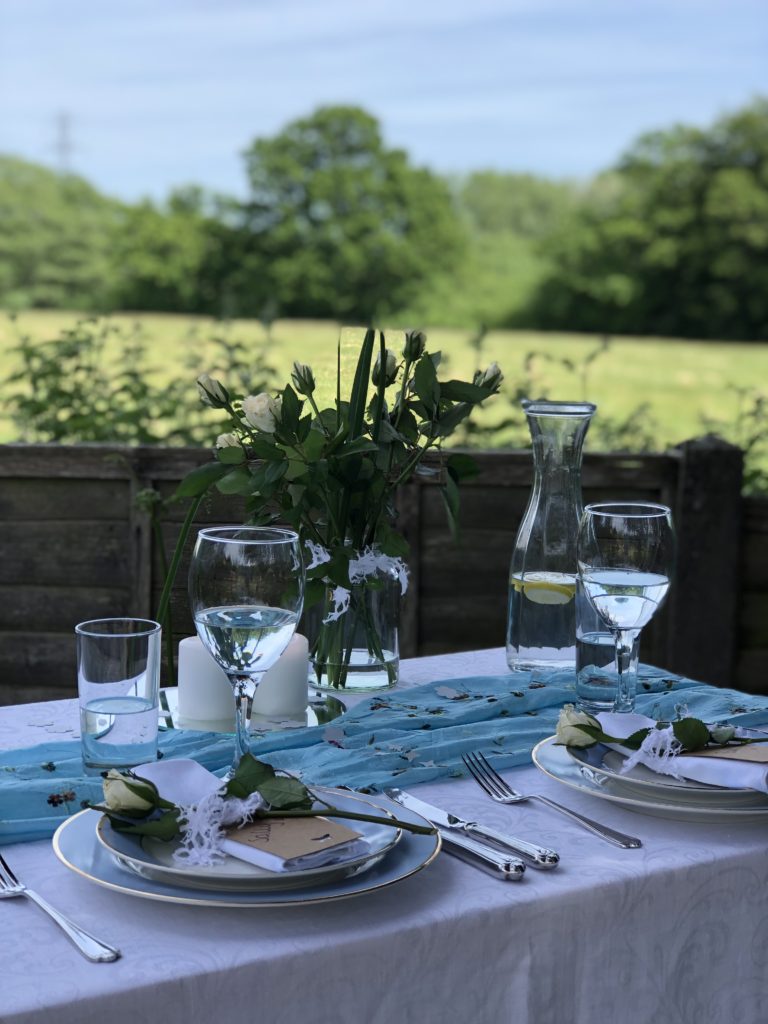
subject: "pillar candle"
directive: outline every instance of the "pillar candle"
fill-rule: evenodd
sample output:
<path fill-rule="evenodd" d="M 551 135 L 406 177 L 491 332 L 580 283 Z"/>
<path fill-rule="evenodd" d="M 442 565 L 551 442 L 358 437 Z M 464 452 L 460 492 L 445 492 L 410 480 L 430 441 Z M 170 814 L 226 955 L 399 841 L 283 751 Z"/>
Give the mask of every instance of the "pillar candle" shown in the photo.
<path fill-rule="evenodd" d="M 252 705 L 252 713 L 256 715 L 298 715 L 306 711 L 308 699 L 308 642 L 305 636 L 295 634 L 280 658 L 271 668 L 266 671 L 257 688 Z"/>
<path fill-rule="evenodd" d="M 225 724 L 225 728 L 234 729 L 235 703 L 233 689 L 225 673 L 212 657 L 199 638 L 195 636 L 183 639 L 179 642 L 178 661 L 178 711 L 181 719 L 195 722 Z"/>

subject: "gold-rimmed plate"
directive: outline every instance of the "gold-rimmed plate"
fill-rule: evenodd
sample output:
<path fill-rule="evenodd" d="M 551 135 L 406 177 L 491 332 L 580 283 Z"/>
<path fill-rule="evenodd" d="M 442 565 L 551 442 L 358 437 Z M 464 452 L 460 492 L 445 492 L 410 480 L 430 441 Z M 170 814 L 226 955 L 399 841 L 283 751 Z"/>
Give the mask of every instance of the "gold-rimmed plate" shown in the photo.
<path fill-rule="evenodd" d="M 438 834 L 418 835 L 405 830 L 399 843 L 378 863 L 362 874 L 349 876 L 340 880 L 293 890 L 238 892 L 186 888 L 142 877 L 119 866 L 112 855 L 97 839 L 96 830 L 102 813 L 94 810 L 85 810 L 66 820 L 58 829 L 53 838 L 53 849 L 60 861 L 73 872 L 105 888 L 131 896 L 167 902 L 203 906 L 253 908 L 301 906 L 349 898 L 386 888 L 415 874 L 433 862 L 440 851 L 441 842 Z M 402 820 L 429 827 L 430 823 L 416 813 L 394 804 L 385 797 L 374 796 L 367 799 L 380 810 L 394 813 Z"/>

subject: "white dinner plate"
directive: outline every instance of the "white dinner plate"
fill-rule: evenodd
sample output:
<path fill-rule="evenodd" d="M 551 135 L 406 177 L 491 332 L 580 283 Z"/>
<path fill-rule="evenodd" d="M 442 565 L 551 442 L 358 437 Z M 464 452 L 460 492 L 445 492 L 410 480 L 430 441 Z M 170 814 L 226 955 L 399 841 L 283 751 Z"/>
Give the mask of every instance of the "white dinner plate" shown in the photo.
<path fill-rule="evenodd" d="M 642 764 L 637 765 L 625 774 L 621 774 L 626 757 L 602 743 L 588 748 L 565 748 L 572 759 L 584 770 L 582 774 L 610 784 L 612 791 L 625 792 L 631 796 L 681 804 L 692 804 L 698 806 L 749 807 L 768 808 L 768 795 L 749 789 L 737 789 L 717 786 L 686 779 L 680 779 L 654 772 Z"/>
<path fill-rule="evenodd" d="M 167 902 L 203 906 L 250 908 L 265 907 L 301 906 L 348 898 L 388 887 L 413 875 L 434 861 L 440 851 L 441 841 L 438 834 L 421 835 L 404 831 L 401 839 L 388 855 L 362 874 L 349 876 L 339 880 L 292 890 L 252 891 L 248 892 L 196 889 L 166 883 L 143 877 L 118 865 L 113 856 L 98 840 L 96 833 L 102 812 L 88 809 L 66 820 L 57 830 L 53 838 L 53 849 L 63 864 L 78 875 L 111 890 L 133 896 Z M 380 810 L 396 814 L 402 820 L 431 827 L 423 817 L 382 797 L 367 798 Z"/>
<path fill-rule="evenodd" d="M 762 803 L 751 806 L 735 806 L 712 800 L 705 791 L 700 791 L 697 800 L 676 801 L 668 796 L 661 798 L 651 793 L 631 793 L 623 786 L 616 786 L 615 781 L 605 774 L 596 774 L 590 766 L 578 762 L 570 756 L 566 747 L 556 744 L 554 736 L 540 742 L 532 752 L 533 762 L 543 773 L 558 782 L 580 792 L 619 804 L 628 809 L 654 816 L 679 820 L 727 823 L 754 821 L 768 822 L 768 797 L 762 796 Z"/>
<path fill-rule="evenodd" d="M 363 837 L 369 846 L 366 853 L 337 864 L 283 873 L 266 870 L 229 855 L 218 864 L 210 866 L 189 866 L 176 863 L 173 856 L 179 846 L 179 842 L 165 842 L 155 838 L 132 835 L 114 830 L 105 814 L 97 825 L 96 837 L 121 867 L 154 881 L 189 888 L 231 891 L 281 891 L 325 884 L 367 871 L 390 852 L 402 837 L 402 829 L 369 822 L 338 818 L 338 822 L 350 825 Z M 314 791 L 324 796 L 335 806 L 342 810 L 394 817 L 388 809 L 379 807 L 368 798 L 322 787 L 313 787 Z"/>

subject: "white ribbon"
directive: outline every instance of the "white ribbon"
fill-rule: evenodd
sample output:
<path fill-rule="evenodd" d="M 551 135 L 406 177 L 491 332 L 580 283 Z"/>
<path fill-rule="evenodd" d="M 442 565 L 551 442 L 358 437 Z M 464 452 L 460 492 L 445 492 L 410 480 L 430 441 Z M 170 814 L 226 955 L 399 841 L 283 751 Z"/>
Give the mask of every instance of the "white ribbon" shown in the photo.
<path fill-rule="evenodd" d="M 374 547 L 368 547 L 349 560 L 349 578 L 351 584 L 356 585 L 380 573 L 397 575 L 402 595 L 406 593 L 408 585 L 408 570 L 402 559 L 384 554 Z M 343 586 L 335 586 L 329 595 L 332 606 L 323 619 L 324 625 L 338 620 L 349 610 L 351 591 Z M 306 572 L 331 560 L 331 555 L 323 546 L 310 540 L 305 540 L 305 544 L 310 553 L 311 559 L 310 564 L 306 566 Z M 326 578 L 325 583 L 332 582 Z"/>

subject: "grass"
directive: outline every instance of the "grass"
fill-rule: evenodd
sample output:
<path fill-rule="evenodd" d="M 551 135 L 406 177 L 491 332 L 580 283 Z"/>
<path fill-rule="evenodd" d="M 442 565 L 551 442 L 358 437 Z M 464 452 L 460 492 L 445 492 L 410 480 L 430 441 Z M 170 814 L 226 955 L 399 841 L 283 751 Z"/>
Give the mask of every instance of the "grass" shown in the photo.
<path fill-rule="evenodd" d="M 649 434 L 660 449 L 705 432 L 707 420 L 731 425 L 720 432 L 739 442 L 736 425 L 744 395 L 755 393 L 768 381 L 768 345 L 689 341 L 649 338 L 617 338 L 588 365 L 589 356 L 598 350 L 600 339 L 594 336 L 495 330 L 485 336 L 480 351 L 471 344 L 472 330 L 434 328 L 428 331 L 430 351 L 443 350 L 442 376 L 470 377 L 473 370 L 496 359 L 506 375 L 501 397 L 479 413 L 488 428 L 510 418 L 513 424 L 487 438 L 489 444 L 515 443 L 525 436 L 524 420 L 515 397 L 518 388 L 534 397 L 595 401 L 599 409 L 587 445 L 599 447 L 601 422 L 629 420 L 628 438 Z M 195 401 L 194 377 L 201 369 L 215 375 L 210 337 L 222 330 L 221 323 L 183 315 L 121 314 L 110 319 L 126 327 L 139 321 L 148 340 L 148 360 L 158 381 L 189 373 L 191 399 Z M 316 321 L 279 321 L 273 325 L 267 358 L 277 372 L 277 382 L 287 381 L 294 358 L 311 365 L 316 375 L 320 401 L 330 402 L 335 394 L 337 323 Z M 74 325 L 81 315 L 59 311 L 37 311 L 19 314 L 15 322 L 0 319 L 0 360 L 9 373 L 14 365 L 12 350 L 19 330 L 42 342 L 56 337 L 62 328 Z M 250 343 L 266 343 L 264 326 L 254 321 L 235 321 L 228 329 L 231 337 Z M 349 389 L 357 346 L 356 337 L 344 335 L 343 373 Z M 0 441 L 13 441 L 13 429 L 9 418 L 0 419 Z M 638 416 L 636 409 L 645 403 L 648 408 Z M 393 332 L 391 342 L 400 344 Z"/>

